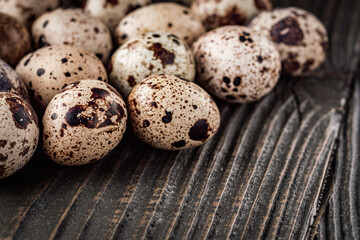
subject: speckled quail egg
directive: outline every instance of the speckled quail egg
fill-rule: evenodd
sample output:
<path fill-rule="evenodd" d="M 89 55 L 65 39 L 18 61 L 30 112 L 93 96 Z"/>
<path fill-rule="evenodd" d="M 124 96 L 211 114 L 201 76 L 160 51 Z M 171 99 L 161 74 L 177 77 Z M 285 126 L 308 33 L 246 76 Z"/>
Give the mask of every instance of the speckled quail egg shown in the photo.
<path fill-rule="evenodd" d="M 292 8 L 277 9 L 270 12 L 263 12 L 251 22 L 251 27 L 255 30 L 263 34 L 273 41 L 281 55 L 284 73 L 285 72 L 289 74 L 296 75 L 316 69 L 325 60 L 327 51 L 328 41 L 327 32 L 323 24 L 312 14 L 302 9 L 291 7 Z"/>
<path fill-rule="evenodd" d="M 119 90 L 123 97 L 127 97 L 135 85 L 148 76 L 167 73 L 177 75 L 194 82 L 195 74 L 195 64 L 191 50 L 184 41 L 174 35 L 169 33 L 156 31 L 144 33 L 140 36 L 132 38 L 120 47 L 114 54 L 109 65 L 111 83 Z"/>
<path fill-rule="evenodd" d="M 273 43 L 263 36 L 244 26 L 225 26 L 213 30 L 205 34 L 196 41 L 192 46 L 197 68 L 197 79 L 200 85 L 219 98 L 234 103 L 244 103 L 258 100 L 259 99 L 270 92 L 276 85 L 280 76 L 281 66 L 281 61 L 280 56 Z"/>
<path fill-rule="evenodd" d="M 1 92 L 0 95 L 0 170 L 0 179 L 7 177 L 11 175 L 20 169 L 30 160 L 36 149 L 39 137 L 39 130 L 38 119 L 35 112 L 29 103 L 20 97 L 12 93 L 6 92 Z"/>
<path fill-rule="evenodd" d="M 116 90 L 108 84 L 97 80 L 84 80 L 70 85 L 52 99 L 47 108 L 44 115 L 43 120 L 44 129 L 43 134 L 44 150 L 51 159 L 59 164 L 73 166 L 82 165 L 96 161 L 104 157 L 119 144 L 126 129 L 127 115 L 126 105 L 122 98 Z"/>
<path fill-rule="evenodd" d="M 58 9 L 51 12 L 41 15 L 34 23 L 32 27 L 32 33 L 35 44 L 39 47 L 51 45 L 60 45 L 62 44 L 82 48 L 93 53 L 104 62 L 106 62 L 112 49 L 112 42 L 111 35 L 105 24 L 98 19 L 85 12 L 80 9 Z"/>
<path fill-rule="evenodd" d="M 270 0 L 214 0 L 211 1 L 207 0 L 194 0 L 191 6 L 191 10 L 198 16 L 200 17 L 204 24 L 208 29 L 212 29 L 220 26 L 229 25 L 233 25 L 244 24 L 263 10 L 269 10 L 273 7 Z"/>
<path fill-rule="evenodd" d="M 43 13 L 50 10 L 54 9 L 59 6 L 60 0 L 0 0 L 0 7 L 1 5 L 0 12 L 8 14 L 14 17 L 26 26 L 30 27 L 34 20 Z"/>
<path fill-rule="evenodd" d="M 39 49 L 34 52 L 29 54 L 22 59 L 17 66 L 16 70 L 24 81 L 29 90 L 30 94 L 44 109 L 50 101 L 61 89 L 74 82 L 85 79 L 95 79 L 107 81 L 107 73 L 102 63 L 96 56 L 89 52 L 74 47 L 66 46 L 50 46 Z"/>
<path fill-rule="evenodd" d="M 24 83 L 16 71 L 10 66 L 7 63 L 0 59 L 0 92 L 10 92 L 15 94 L 21 97 L 28 102 L 30 102 L 30 98 L 28 92 Z"/>
<path fill-rule="evenodd" d="M 0 13 L 0 58 L 6 62 L 10 65 L 14 67 L 17 63 L 26 53 L 30 51 L 31 47 L 31 41 L 30 36 L 26 28 L 18 21 L 14 18 L 6 14 Z"/>
<path fill-rule="evenodd" d="M 212 137 L 216 132 L 220 123 L 220 114 L 216 104 L 207 92 L 194 83 L 186 81 L 175 76 L 166 74 L 151 76 L 145 79 L 139 84 L 135 86 L 128 99 L 128 108 L 132 126 L 135 133 L 141 140 L 154 147 L 167 150 L 177 150 L 189 148 L 201 145 Z"/>
<path fill-rule="evenodd" d="M 150 31 L 164 31 L 172 33 L 183 39 L 189 44 L 198 38 L 201 34 L 205 32 L 205 28 L 202 24 L 200 19 L 192 13 L 190 9 L 179 4 L 173 3 L 155 3 L 136 10 L 132 12 L 123 18 L 116 29 L 115 33 L 118 44 L 122 44 L 127 40 L 137 35 L 140 35 L 145 32 Z"/>
<path fill-rule="evenodd" d="M 116 27 L 122 18 L 126 15 L 132 11 L 145 5 L 150 3 L 150 0 L 122 0 L 118 1 L 118 0 L 114 1 L 102 0 L 87 0 L 85 7 L 85 11 L 89 12 L 93 16 L 97 17 L 107 25 L 111 32 L 114 32 Z"/>

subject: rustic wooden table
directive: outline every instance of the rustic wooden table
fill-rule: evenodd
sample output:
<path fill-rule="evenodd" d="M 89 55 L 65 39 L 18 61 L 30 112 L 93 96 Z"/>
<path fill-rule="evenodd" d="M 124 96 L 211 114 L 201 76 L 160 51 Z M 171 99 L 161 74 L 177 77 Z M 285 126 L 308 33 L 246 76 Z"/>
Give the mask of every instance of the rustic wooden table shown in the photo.
<path fill-rule="evenodd" d="M 129 130 L 121 144 L 105 160 L 86 166 L 73 168 L 60 166 L 48 160 L 40 149 L 26 167 L 16 174 L 0 182 L 0 239 L 31 239 L 162 239 L 166 238 L 183 239 L 224 239 L 228 237 L 234 239 L 314 238 L 321 239 L 360 239 L 360 68 L 360 0 L 277 0 L 275 6 L 298 6 L 314 12 L 325 24 L 329 32 L 331 42 L 327 61 L 319 70 L 301 77 L 282 79 L 275 91 L 258 103 L 243 105 L 234 105 L 218 102 L 222 117 L 222 124 L 217 135 L 204 146 L 186 151 L 174 152 L 155 150 L 137 140 Z"/>

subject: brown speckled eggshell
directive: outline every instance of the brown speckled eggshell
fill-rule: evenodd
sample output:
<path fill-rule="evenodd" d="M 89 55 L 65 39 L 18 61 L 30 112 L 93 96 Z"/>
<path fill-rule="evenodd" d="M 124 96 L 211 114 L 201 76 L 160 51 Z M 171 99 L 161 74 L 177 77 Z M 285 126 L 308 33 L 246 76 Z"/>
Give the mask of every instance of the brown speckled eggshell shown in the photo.
<path fill-rule="evenodd" d="M 196 41 L 192 46 L 196 63 L 197 71 L 197 79 L 200 85 L 219 98 L 234 103 L 244 103 L 258 100 L 271 91 L 277 83 L 280 76 L 281 66 L 281 61 L 280 56 L 273 43 L 263 36 L 244 26 L 225 26 L 213 30 L 205 34 Z"/>
<path fill-rule="evenodd" d="M 17 63 L 26 53 L 30 51 L 31 47 L 31 41 L 30 36 L 26 28 L 18 21 L 14 18 L 6 14 L 0 13 L 0 58 L 6 62 L 13 67 L 17 64 Z"/>
<path fill-rule="evenodd" d="M 92 16 L 96 17 L 102 21 L 107 25 L 111 32 L 114 32 L 116 27 L 122 18 L 126 15 L 132 11 L 145 5 L 150 3 L 150 0 L 123 0 L 119 1 L 99 0 L 86 0 L 85 11 L 90 13 Z"/>
<path fill-rule="evenodd" d="M 59 92 L 61 89 L 74 82 L 85 79 L 96 79 L 104 81 L 107 81 L 107 73 L 101 61 L 92 53 L 74 47 L 66 46 L 50 46 L 39 49 L 34 52 L 29 54 L 22 59 L 17 66 L 16 70 L 24 81 L 29 90 L 30 94 L 41 107 L 45 108 L 55 94 Z"/>
<path fill-rule="evenodd" d="M 15 94 L 21 97 L 28 102 L 30 102 L 30 98 L 28 92 L 24 83 L 17 72 L 10 66 L 7 63 L 0 59 L 0 92 L 10 92 Z"/>
<path fill-rule="evenodd" d="M 145 33 L 140 36 L 132 38 L 120 47 L 113 55 L 111 59 L 110 72 L 109 74 L 111 83 L 117 88 L 124 97 L 128 97 L 133 87 L 138 83 L 148 76 L 167 73 L 183 77 L 193 82 L 195 78 L 195 64 L 191 49 L 188 46 L 185 42 L 176 36 L 170 33 L 155 31 L 157 32 L 149 32 Z"/>
<path fill-rule="evenodd" d="M 54 9 L 59 6 L 60 0 L 0 0 L 0 12 L 6 13 L 12 16 L 29 28 L 31 27 L 31 25 L 36 18 L 43 13 L 52 9 Z"/>
<path fill-rule="evenodd" d="M 194 0 L 191 6 L 191 9 L 196 15 L 200 17 L 204 24 L 208 29 L 212 29 L 220 26 L 229 25 L 239 25 L 244 24 L 259 13 L 260 11 L 269 10 L 273 7 L 270 0 L 218 0 L 214 1 L 204 0 Z"/>
<path fill-rule="evenodd" d="M 97 80 L 84 80 L 68 86 L 60 93 L 55 96 L 49 104 L 45 112 L 43 119 L 44 130 L 43 132 L 44 150 L 51 159 L 56 162 L 63 165 L 74 166 L 87 164 L 98 160 L 104 157 L 119 144 L 126 129 L 127 115 L 126 105 L 122 98 L 116 90 L 108 84 Z"/>
<path fill-rule="evenodd" d="M 167 150 L 176 150 L 185 149 L 198 146 L 209 140 L 216 132 L 220 123 L 220 114 L 216 104 L 206 91 L 194 83 L 183 80 L 173 75 L 155 75 L 145 79 L 139 84 L 135 86 L 128 99 L 128 107 L 131 120 L 131 124 L 135 133 L 141 140 L 154 147 Z"/>
<path fill-rule="evenodd" d="M 179 4 L 173 3 L 156 3 L 141 8 L 134 11 L 129 14 L 122 19 L 116 29 L 115 34 L 116 39 L 119 45 L 123 44 L 126 41 L 133 37 L 149 31 L 163 31 L 172 33 L 185 40 L 189 45 L 203 33 L 205 32 L 205 29 L 198 17 L 194 15 L 190 9 Z"/>
<path fill-rule="evenodd" d="M 312 14 L 302 9 L 291 7 L 292 8 L 276 9 L 270 12 L 264 12 L 255 18 L 253 20 L 250 25 L 253 29 L 263 34 L 273 41 L 281 55 L 284 72 L 293 75 L 297 75 L 316 69 L 325 60 L 327 51 L 328 41 L 327 33 L 326 29 L 319 19 L 318 19 Z"/>
<path fill-rule="evenodd" d="M 93 53 L 105 63 L 107 62 L 112 48 L 112 42 L 111 35 L 106 25 L 102 21 L 79 9 L 58 9 L 51 12 L 41 15 L 34 23 L 32 27 L 32 33 L 33 39 L 37 47 L 42 47 L 50 45 L 67 45 L 85 49 L 86 50 Z"/>
<path fill-rule="evenodd" d="M 7 177 L 11 175 L 20 169 L 30 160 L 36 149 L 39 137 L 39 130 L 38 119 L 35 112 L 29 103 L 28 103 L 23 99 L 13 93 L 1 92 L 0 95 L 0 170 L 0 179 Z"/>

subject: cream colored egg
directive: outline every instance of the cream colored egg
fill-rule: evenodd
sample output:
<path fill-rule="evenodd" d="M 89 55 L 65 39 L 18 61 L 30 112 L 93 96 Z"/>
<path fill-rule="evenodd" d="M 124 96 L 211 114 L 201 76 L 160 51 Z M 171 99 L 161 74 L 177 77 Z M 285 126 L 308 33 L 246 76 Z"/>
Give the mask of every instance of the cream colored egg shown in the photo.
<path fill-rule="evenodd" d="M 29 103 L 12 93 L 2 92 L 0 94 L 0 172 L 0 179 L 10 176 L 20 169 L 28 162 L 35 152 L 38 143 L 39 135 L 39 130 L 38 119 L 35 112 Z"/>
<path fill-rule="evenodd" d="M 119 0 L 115 1 L 101 0 L 86 0 L 85 11 L 89 12 L 92 16 L 96 17 L 102 21 L 107 25 L 111 32 L 114 32 L 116 27 L 122 18 L 129 13 L 134 10 L 143 6 L 150 3 L 150 0 Z"/>
<path fill-rule="evenodd" d="M 263 36 L 248 27 L 242 26 L 225 26 L 213 30 L 205 34 L 196 41 L 193 45 L 193 51 L 196 63 L 197 71 L 197 79 L 200 85 L 219 98 L 234 103 L 244 103 L 258 100 L 271 91 L 277 83 L 280 76 L 281 66 L 281 61 L 280 56 L 273 43 Z"/>
<path fill-rule="evenodd" d="M 134 86 L 148 76 L 167 73 L 183 77 L 193 82 L 195 78 L 195 65 L 193 56 L 191 50 L 183 40 L 174 35 L 169 33 L 156 31 L 144 33 L 140 36 L 134 37 L 122 45 L 113 55 L 111 59 L 110 71 L 109 75 L 111 83 L 115 86 L 124 97 L 128 96 Z"/>
<path fill-rule="evenodd" d="M 102 63 L 96 56 L 89 52 L 74 47 L 66 46 L 50 46 L 39 49 L 34 52 L 29 54 L 22 59 L 17 66 L 16 70 L 27 86 L 31 95 L 41 107 L 45 108 L 50 101 L 61 89 L 74 82 L 85 79 L 96 79 L 104 81 L 107 81 L 107 73 Z"/>
<path fill-rule="evenodd" d="M 207 92 L 194 83 L 183 80 L 173 75 L 155 75 L 145 79 L 139 84 L 135 86 L 129 97 L 128 102 L 129 113 L 131 120 L 131 124 L 135 133 L 141 140 L 154 147 L 169 150 L 176 150 L 185 149 L 198 146 L 204 143 L 214 136 L 220 124 L 220 114 L 216 104 Z"/>
<path fill-rule="evenodd" d="M 28 92 L 24 83 L 17 72 L 9 65 L 7 63 L 0 59 L 0 92 L 10 92 L 15 94 L 22 98 L 28 102 L 30 102 L 30 98 Z"/>
<path fill-rule="evenodd" d="M 116 29 L 115 33 L 118 44 L 122 44 L 126 41 L 133 37 L 149 31 L 164 31 L 172 33 L 185 40 L 189 45 L 201 35 L 201 34 L 205 32 L 205 28 L 202 24 L 200 19 L 192 13 L 190 9 L 179 4 L 173 3 L 158 3 L 143 7 L 132 12 L 122 19 Z"/>
<path fill-rule="evenodd" d="M 10 15 L 14 17 L 26 26 L 30 28 L 34 20 L 39 16 L 45 12 L 56 8 L 59 6 L 60 0 L 0 0 L 0 12 Z"/>
<path fill-rule="evenodd" d="M 41 15 L 34 23 L 32 27 L 32 33 L 33 39 L 37 47 L 42 47 L 50 45 L 67 45 L 85 49 L 86 50 L 93 53 L 104 62 L 107 62 L 112 48 L 112 42 L 111 35 L 107 27 L 102 21 L 79 9 L 58 9 L 51 12 Z"/>
<path fill-rule="evenodd" d="M 272 5 L 270 0 L 218 0 L 214 1 L 204 0 L 194 0 L 191 6 L 191 10 L 198 16 L 200 17 L 204 24 L 208 29 L 212 29 L 220 26 L 229 25 L 239 25 L 247 23 L 251 19 L 262 11 L 271 9 Z"/>
<path fill-rule="evenodd" d="M 43 119 L 44 130 L 43 132 L 44 150 L 51 159 L 56 162 L 63 165 L 73 166 L 82 165 L 96 161 L 104 157 L 120 143 L 126 129 L 127 115 L 126 105 L 119 93 L 111 86 L 103 82 L 96 80 L 84 80 L 68 86 L 60 93 L 55 96 L 49 104 L 45 112 Z"/>
<path fill-rule="evenodd" d="M 313 14 L 301 9 L 292 7 L 290 8 L 276 9 L 270 12 L 263 12 L 251 22 L 251 27 L 264 35 L 269 39 L 274 42 L 282 58 L 283 70 L 289 74 L 296 75 L 313 70 L 319 67 L 326 57 L 328 42 L 328 38 L 326 29 L 319 19 L 317 19 Z"/>

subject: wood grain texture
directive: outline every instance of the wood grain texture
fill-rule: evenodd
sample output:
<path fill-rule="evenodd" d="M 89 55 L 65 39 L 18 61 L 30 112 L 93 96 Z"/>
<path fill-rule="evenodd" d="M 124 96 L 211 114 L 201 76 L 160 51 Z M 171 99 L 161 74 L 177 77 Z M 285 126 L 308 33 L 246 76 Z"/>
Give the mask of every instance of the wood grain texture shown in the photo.
<path fill-rule="evenodd" d="M 307 238 L 336 239 L 360 239 L 359 186 L 360 95 L 359 72 L 360 42 L 359 24 L 360 2 L 349 0 L 275 0 L 275 6 L 298 6 L 314 12 L 326 25 L 331 41 L 328 58 L 323 66 L 315 72 L 293 78 L 282 78 L 275 90 L 259 102 L 245 105 L 228 104 L 218 101 L 223 123 L 215 137 L 203 146 L 193 149 L 176 152 L 156 150 L 139 141 L 129 129 L 120 145 L 105 159 L 87 166 L 70 168 L 57 165 L 49 160 L 40 149 L 26 167 L 11 177 L 0 181 L 0 239 L 198 239 L 303 239 Z"/>

